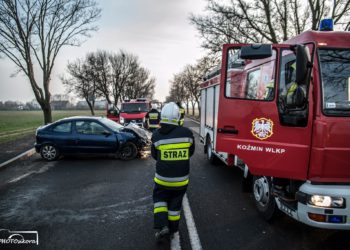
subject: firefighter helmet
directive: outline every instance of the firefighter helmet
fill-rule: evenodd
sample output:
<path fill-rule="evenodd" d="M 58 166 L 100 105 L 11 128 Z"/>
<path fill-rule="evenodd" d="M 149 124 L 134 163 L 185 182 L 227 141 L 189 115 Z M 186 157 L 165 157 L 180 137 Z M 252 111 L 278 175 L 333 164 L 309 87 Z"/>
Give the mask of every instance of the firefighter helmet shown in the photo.
<path fill-rule="evenodd" d="M 178 104 L 177 106 L 174 102 L 170 102 L 163 107 L 161 113 L 161 123 L 166 124 L 178 125 L 179 124 L 180 114 Z"/>

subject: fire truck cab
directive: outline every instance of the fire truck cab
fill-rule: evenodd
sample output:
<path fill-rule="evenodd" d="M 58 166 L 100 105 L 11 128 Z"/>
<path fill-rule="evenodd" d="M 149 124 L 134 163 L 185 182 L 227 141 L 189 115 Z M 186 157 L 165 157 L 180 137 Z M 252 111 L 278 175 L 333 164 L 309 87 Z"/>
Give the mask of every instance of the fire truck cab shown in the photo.
<path fill-rule="evenodd" d="M 201 86 L 201 118 L 200 137 L 209 161 L 213 163 L 219 159 L 229 166 L 240 167 L 243 171 L 243 187 L 250 187 L 258 210 L 265 219 L 271 219 L 278 209 L 297 220 L 314 227 L 350 230 L 350 32 L 320 31 L 307 31 L 281 44 L 265 45 L 227 44 L 223 45 L 222 67 L 207 75 Z"/>
<path fill-rule="evenodd" d="M 144 98 L 139 98 L 135 100 L 125 100 L 121 105 L 119 123 L 125 126 L 129 124 L 130 123 L 134 123 L 141 127 L 145 127 L 146 123 L 146 119 L 145 117 L 148 112 L 151 108 L 151 102 L 148 100 Z"/>

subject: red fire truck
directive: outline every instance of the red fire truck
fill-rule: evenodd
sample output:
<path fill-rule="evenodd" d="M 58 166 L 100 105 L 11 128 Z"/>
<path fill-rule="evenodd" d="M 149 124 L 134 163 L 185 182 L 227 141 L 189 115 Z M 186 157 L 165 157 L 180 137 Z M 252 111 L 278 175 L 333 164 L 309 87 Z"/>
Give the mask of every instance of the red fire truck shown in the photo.
<path fill-rule="evenodd" d="M 119 123 L 125 126 L 132 122 L 140 126 L 141 127 L 145 127 L 146 118 L 145 117 L 147 113 L 151 108 L 151 102 L 148 100 L 144 98 L 139 98 L 135 100 L 127 100 L 122 103 L 119 115 Z"/>
<path fill-rule="evenodd" d="M 208 75 L 201 86 L 201 118 L 200 137 L 209 161 L 214 163 L 219 159 L 229 166 L 240 167 L 243 171 L 243 187 L 252 191 L 257 209 L 265 219 L 271 219 L 278 209 L 297 220 L 314 227 L 336 229 L 350 229 L 350 32 L 320 31 L 307 31 L 281 44 L 265 45 L 227 44 L 223 45 L 222 67 Z"/>

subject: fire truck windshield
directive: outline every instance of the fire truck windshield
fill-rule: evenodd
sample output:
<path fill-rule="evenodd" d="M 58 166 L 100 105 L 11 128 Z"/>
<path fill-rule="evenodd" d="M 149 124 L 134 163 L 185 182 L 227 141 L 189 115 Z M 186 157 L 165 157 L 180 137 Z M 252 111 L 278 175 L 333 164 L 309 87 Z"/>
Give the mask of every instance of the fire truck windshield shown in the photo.
<path fill-rule="evenodd" d="M 350 116 L 350 50 L 340 49 L 318 49 L 321 70 L 322 84 L 323 106 L 324 114 L 329 115 Z"/>
<path fill-rule="evenodd" d="M 123 103 L 121 107 L 121 112 L 128 113 L 146 112 L 148 112 L 147 108 L 147 104 L 145 103 Z"/>

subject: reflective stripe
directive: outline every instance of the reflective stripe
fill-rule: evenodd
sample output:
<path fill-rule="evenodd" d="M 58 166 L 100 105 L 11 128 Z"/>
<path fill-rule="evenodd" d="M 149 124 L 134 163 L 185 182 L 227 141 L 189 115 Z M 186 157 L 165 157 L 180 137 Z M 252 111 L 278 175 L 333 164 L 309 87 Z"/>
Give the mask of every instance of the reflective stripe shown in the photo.
<path fill-rule="evenodd" d="M 172 216 L 176 216 L 181 214 L 181 211 L 173 211 L 169 210 L 168 213 L 168 214 Z"/>
<path fill-rule="evenodd" d="M 177 120 L 173 120 L 169 121 L 169 119 L 167 119 L 163 118 L 163 120 L 162 118 L 160 122 L 163 123 L 167 124 L 178 125 L 178 121 Z"/>
<path fill-rule="evenodd" d="M 187 142 L 189 143 L 193 143 L 193 139 L 188 137 L 180 137 L 182 138 L 178 138 L 166 139 L 160 140 L 154 143 L 154 144 L 156 147 L 160 145 L 166 144 L 183 143 Z"/>
<path fill-rule="evenodd" d="M 182 149 L 191 147 L 192 143 L 175 143 L 173 144 L 167 144 L 156 146 L 157 149 L 160 150 L 177 149 Z"/>
<path fill-rule="evenodd" d="M 168 212 L 168 208 L 166 207 L 157 207 L 155 208 L 154 209 L 154 214 L 162 212 Z"/>
<path fill-rule="evenodd" d="M 158 114 L 156 113 L 150 113 L 149 116 L 150 119 L 158 119 Z"/>
<path fill-rule="evenodd" d="M 155 173 L 155 178 L 156 178 L 162 181 L 169 182 L 179 182 L 187 180 L 189 177 L 189 175 L 188 175 L 181 177 L 165 177 L 158 175 L 160 174 Z"/>
<path fill-rule="evenodd" d="M 176 221 L 180 220 L 180 215 L 174 215 L 176 216 L 168 215 L 168 220 L 171 221 Z"/>
<path fill-rule="evenodd" d="M 160 126 L 157 124 L 149 124 L 149 127 L 152 128 L 158 128 Z"/>
<path fill-rule="evenodd" d="M 293 82 L 288 89 L 287 94 L 287 96 L 293 95 L 298 86 L 297 83 Z"/>
<path fill-rule="evenodd" d="M 167 207 L 167 202 L 158 202 L 154 203 L 154 208 L 159 207 Z"/>
<path fill-rule="evenodd" d="M 174 182 L 169 182 L 163 181 L 155 177 L 154 176 L 154 180 L 157 184 L 168 187 L 180 187 L 188 185 L 189 181 L 189 179 L 185 180 L 186 181 Z"/>

